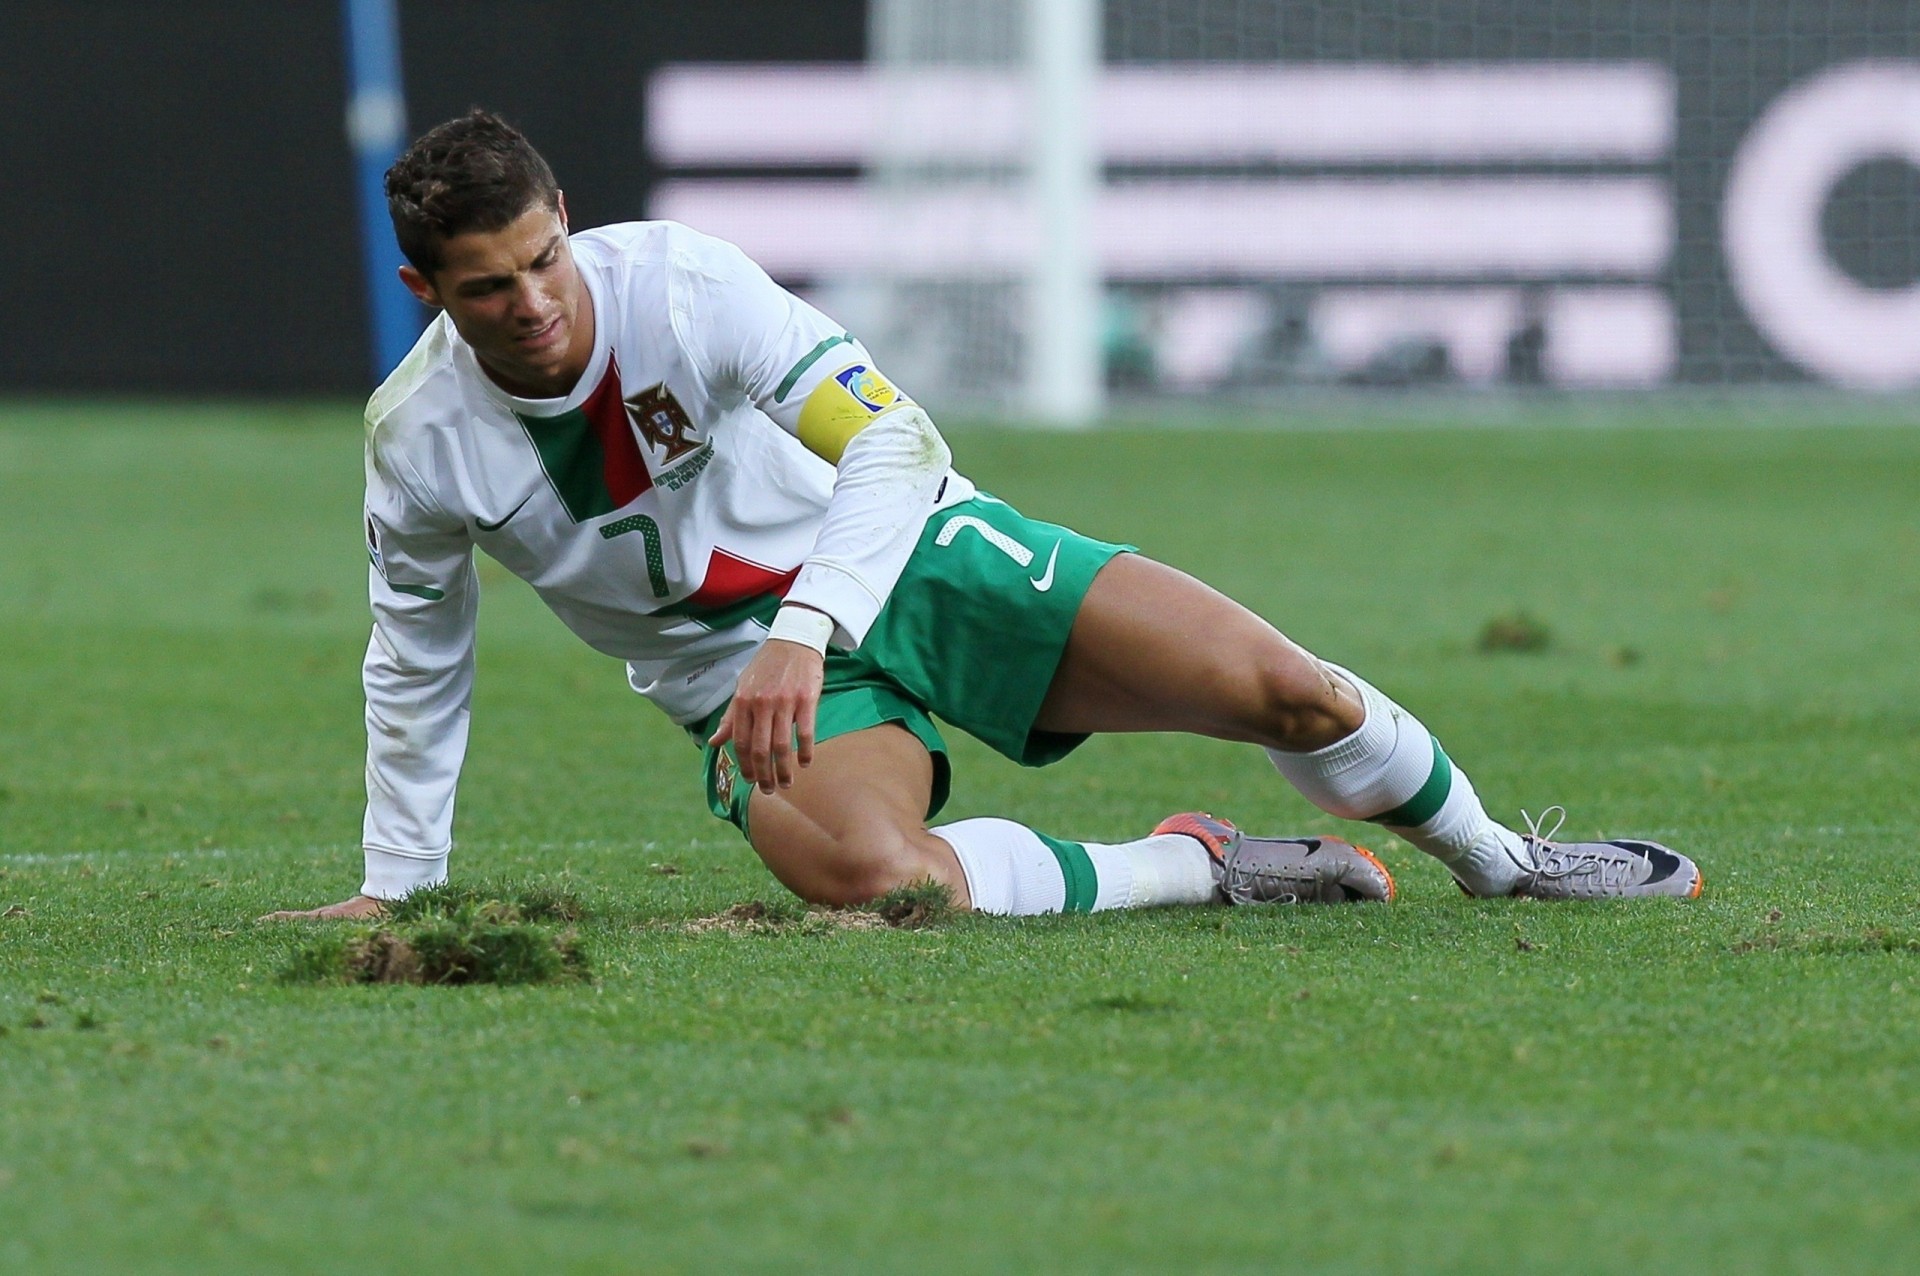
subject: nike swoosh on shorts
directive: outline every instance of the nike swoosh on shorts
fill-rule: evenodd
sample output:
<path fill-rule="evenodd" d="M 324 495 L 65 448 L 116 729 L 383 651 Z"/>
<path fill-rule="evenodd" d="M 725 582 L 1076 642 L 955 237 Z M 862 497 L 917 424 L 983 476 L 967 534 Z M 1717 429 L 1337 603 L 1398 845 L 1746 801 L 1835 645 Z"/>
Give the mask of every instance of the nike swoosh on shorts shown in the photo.
<path fill-rule="evenodd" d="M 1058 550 L 1058 542 L 1056 541 L 1042 576 L 1029 581 L 1038 592 L 1047 592 L 1053 586 L 1055 566 Z"/>
<path fill-rule="evenodd" d="M 505 516 L 496 522 L 491 523 L 476 516 L 474 522 L 477 529 L 489 532 L 499 529 L 514 518 L 531 500 L 533 493 L 527 497 Z"/>

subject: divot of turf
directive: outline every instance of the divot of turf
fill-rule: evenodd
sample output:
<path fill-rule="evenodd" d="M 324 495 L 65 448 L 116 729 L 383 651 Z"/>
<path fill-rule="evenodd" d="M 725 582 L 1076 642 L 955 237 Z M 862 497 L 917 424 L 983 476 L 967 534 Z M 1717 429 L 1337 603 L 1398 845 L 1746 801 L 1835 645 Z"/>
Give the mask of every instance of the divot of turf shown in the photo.
<path fill-rule="evenodd" d="M 1525 610 L 1516 611 L 1493 617 L 1486 622 L 1477 638 L 1477 647 L 1483 653 L 1530 653 L 1542 651 L 1551 646 L 1552 636 L 1550 628 Z"/>
<path fill-rule="evenodd" d="M 930 879 L 896 888 L 865 906 L 865 911 L 878 916 L 890 927 L 901 929 L 920 929 L 948 921 L 955 911 L 951 889 Z"/>
<path fill-rule="evenodd" d="M 796 901 L 769 902 L 753 899 L 733 905 L 719 913 L 688 922 L 684 929 L 693 934 L 723 933 L 744 934 L 823 934 L 846 930 L 883 929 L 887 923 L 874 913 L 846 909 L 810 908 Z"/>
<path fill-rule="evenodd" d="M 1834 933 L 1820 932 L 1783 934 L 1770 931 L 1741 939 L 1732 946 L 1732 952 L 1742 955 L 1757 952 L 1789 951 L 1831 956 L 1920 953 L 1920 934 L 1883 928 L 1870 928 L 1856 933 Z"/>
<path fill-rule="evenodd" d="M 499 919 L 533 923 L 578 923 L 587 913 L 578 896 L 566 890 L 541 884 L 523 885 L 483 880 L 452 882 L 417 890 L 387 906 L 386 919 L 397 924 L 436 915 L 452 915 L 464 906 L 491 909 Z"/>
<path fill-rule="evenodd" d="M 715 933 L 762 934 L 771 933 L 820 934 L 849 930 L 920 929 L 945 921 L 953 915 L 951 891 L 943 885 L 929 881 L 902 886 L 865 905 L 851 908 L 812 907 L 790 897 L 774 901 L 752 900 L 734 904 L 722 912 L 688 922 L 684 929 L 693 934 Z"/>
<path fill-rule="evenodd" d="M 484 898 L 478 885 L 465 888 L 431 888 L 396 902 L 378 923 L 323 935 L 295 951 L 280 976 L 288 983 L 528 984 L 582 980 L 590 976 L 590 962 L 577 932 L 571 926 L 557 930 L 541 922 L 579 917 L 578 901 L 562 893 L 534 889 L 518 891 L 519 899 Z"/>
<path fill-rule="evenodd" d="M 1175 1003 L 1168 1000 L 1152 998 L 1133 993 L 1124 993 L 1094 998 L 1080 1003 L 1077 1008 L 1092 1011 L 1106 1011 L 1124 1013 L 1166 1013 L 1176 1008 Z"/>

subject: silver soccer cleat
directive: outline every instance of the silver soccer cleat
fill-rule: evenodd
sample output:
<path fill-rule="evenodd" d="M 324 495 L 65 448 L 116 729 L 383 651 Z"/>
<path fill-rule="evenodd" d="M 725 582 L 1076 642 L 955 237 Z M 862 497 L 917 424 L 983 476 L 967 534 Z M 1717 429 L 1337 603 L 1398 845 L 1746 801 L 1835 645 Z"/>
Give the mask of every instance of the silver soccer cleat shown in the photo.
<path fill-rule="evenodd" d="M 1565 821 L 1565 808 L 1556 806 L 1548 808 L 1537 821 L 1523 810 L 1527 831 L 1522 835 L 1527 857 L 1511 856 L 1523 875 L 1511 895 L 1535 899 L 1580 900 L 1654 897 L 1697 898 L 1703 890 L 1704 876 L 1693 860 L 1657 843 L 1636 839 L 1595 842 L 1556 842 L 1551 839 Z M 1540 829 L 1551 817 L 1554 823 L 1544 833 Z"/>
<path fill-rule="evenodd" d="M 1286 839 L 1258 838 L 1245 835 L 1228 820 L 1200 811 L 1170 816 L 1156 827 L 1153 834 L 1178 833 L 1197 838 L 1208 850 L 1218 894 L 1224 902 L 1239 905 L 1262 903 L 1339 903 L 1365 901 L 1390 902 L 1397 891 L 1390 873 L 1368 850 L 1335 837 Z"/>

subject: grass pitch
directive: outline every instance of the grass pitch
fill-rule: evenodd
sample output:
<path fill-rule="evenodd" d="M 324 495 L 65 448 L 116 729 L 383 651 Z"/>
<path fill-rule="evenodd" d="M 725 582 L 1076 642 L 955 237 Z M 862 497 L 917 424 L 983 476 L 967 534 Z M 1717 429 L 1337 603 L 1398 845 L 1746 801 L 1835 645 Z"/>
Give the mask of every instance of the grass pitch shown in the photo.
<path fill-rule="evenodd" d="M 1141 547 L 1214 582 L 1420 711 L 1500 815 L 1565 802 L 1573 834 L 1650 834 L 1694 853 L 1709 881 L 1696 905 L 1556 906 L 1462 900 L 1438 866 L 1375 834 L 1404 891 L 1391 908 L 1172 911 L 1008 922 L 963 917 L 923 929 L 818 924 L 797 913 L 731 830 L 703 813 L 695 751 L 500 570 L 485 568 L 480 672 L 454 872 L 577 898 L 592 980 L 527 987 L 308 986 L 277 979 L 311 933 L 251 922 L 267 909 L 339 899 L 356 884 L 362 738 L 356 669 L 366 633 L 354 410 L 9 408 L 0 421 L 0 1005 L 0 1267 L 19 1271 L 722 1270 L 1905 1272 L 1920 1267 L 1920 914 L 1913 838 L 1920 709 L 1920 431 L 1902 428 L 1540 428 L 1277 433 L 1140 427 L 1082 438 L 954 430 L 961 468 L 1026 511 Z M 1266 831 L 1333 831 L 1248 749 L 1147 736 L 1098 740 L 1052 770 L 1027 774 L 960 740 L 952 816 L 1002 812 L 1062 835 L 1117 840 L 1197 804 Z M 1487 642 L 1490 625 L 1519 617 L 1527 642 Z"/>

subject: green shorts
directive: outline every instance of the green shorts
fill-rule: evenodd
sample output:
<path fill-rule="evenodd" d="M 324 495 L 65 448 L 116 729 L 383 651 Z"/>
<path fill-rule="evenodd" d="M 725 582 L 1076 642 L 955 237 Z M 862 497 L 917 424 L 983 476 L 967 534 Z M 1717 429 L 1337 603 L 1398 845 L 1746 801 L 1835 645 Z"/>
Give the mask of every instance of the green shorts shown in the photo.
<path fill-rule="evenodd" d="M 1032 726 L 1061 659 L 1082 601 L 1098 571 L 1114 556 L 1134 548 L 1091 539 L 1066 528 L 1026 518 L 1004 502 L 984 494 L 933 514 L 890 597 L 857 651 L 828 650 L 815 734 L 817 743 L 888 722 L 914 733 L 933 757 L 934 773 L 929 819 L 946 803 L 951 783 L 946 747 L 933 721 L 935 715 L 1024 766 L 1042 766 L 1066 756 L 1087 737 L 1038 731 Z M 738 783 L 738 760 L 731 743 L 718 750 L 705 745 L 725 710 L 724 704 L 693 731 L 705 754 L 705 787 L 710 811 L 745 831 L 751 786 Z"/>

